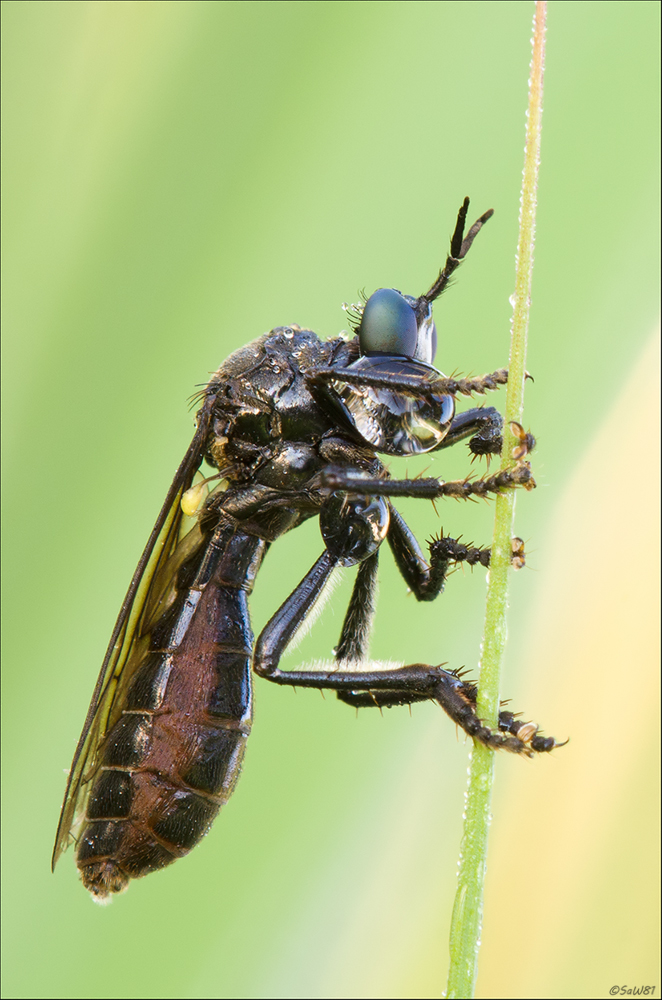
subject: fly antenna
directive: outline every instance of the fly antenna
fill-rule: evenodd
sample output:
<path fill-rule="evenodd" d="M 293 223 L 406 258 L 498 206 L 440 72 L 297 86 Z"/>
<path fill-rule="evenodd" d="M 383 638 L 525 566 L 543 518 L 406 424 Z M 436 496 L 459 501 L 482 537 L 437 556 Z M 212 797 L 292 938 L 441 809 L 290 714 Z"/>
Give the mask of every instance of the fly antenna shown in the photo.
<path fill-rule="evenodd" d="M 467 254 L 476 236 L 482 227 L 493 215 L 493 209 L 488 210 L 473 224 L 464 237 L 464 231 L 470 200 L 466 196 L 459 211 L 455 229 L 451 240 L 450 251 L 444 266 L 431 288 L 418 299 L 417 314 L 425 315 L 428 305 L 441 295 L 448 286 L 451 276 Z"/>

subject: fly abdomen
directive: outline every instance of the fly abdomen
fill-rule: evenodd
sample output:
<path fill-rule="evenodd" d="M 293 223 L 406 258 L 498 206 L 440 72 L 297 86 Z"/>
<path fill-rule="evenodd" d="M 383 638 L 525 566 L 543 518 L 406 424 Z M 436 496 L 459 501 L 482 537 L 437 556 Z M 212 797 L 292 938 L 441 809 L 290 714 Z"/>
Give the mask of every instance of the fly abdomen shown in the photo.
<path fill-rule="evenodd" d="M 99 753 L 97 772 L 87 805 L 86 822 L 78 845 L 77 860 L 85 886 L 99 899 L 124 889 L 130 880 L 163 867 L 190 851 L 208 831 L 219 810 L 232 793 L 238 777 L 252 718 L 251 663 L 253 641 L 246 600 L 265 544 L 256 538 L 239 536 L 244 548 L 241 564 L 227 558 L 229 550 L 238 548 L 234 530 L 228 545 L 227 528 L 214 533 L 200 560 L 193 584 L 177 592 L 174 602 L 151 626 L 148 647 L 135 669 L 119 718 L 107 734 Z"/>

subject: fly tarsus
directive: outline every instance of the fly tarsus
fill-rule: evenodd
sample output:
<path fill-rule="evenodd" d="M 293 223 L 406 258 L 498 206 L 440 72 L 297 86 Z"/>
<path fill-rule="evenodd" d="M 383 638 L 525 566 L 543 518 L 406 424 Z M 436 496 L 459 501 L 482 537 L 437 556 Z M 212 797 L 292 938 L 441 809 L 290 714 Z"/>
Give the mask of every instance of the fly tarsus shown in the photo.
<path fill-rule="evenodd" d="M 470 439 L 469 446 L 471 452 L 474 457 L 490 457 L 501 453 L 503 445 L 503 438 L 501 432 L 501 427 L 493 423 L 489 423 L 480 432 Z"/>
<path fill-rule="evenodd" d="M 371 707 L 385 708 L 405 705 L 428 700 L 437 701 L 451 719 L 469 736 L 493 750 L 502 750 L 531 757 L 538 753 L 548 752 L 560 745 L 553 737 L 538 736 L 538 726 L 530 722 L 521 722 L 512 712 L 500 712 L 498 729 L 491 729 L 476 713 L 477 688 L 474 683 L 463 679 L 461 674 L 425 664 L 418 663 L 391 669 L 355 671 L 342 670 L 343 664 L 333 671 L 309 670 L 282 671 L 277 668 L 265 675 L 270 681 L 283 685 L 335 691 L 340 700 L 356 708 Z"/>
<path fill-rule="evenodd" d="M 454 395 L 460 394 L 468 396 L 475 394 L 483 394 L 488 391 L 496 390 L 499 386 L 507 384 L 508 378 L 508 369 L 499 369 L 494 372 L 472 378 L 450 379 L 443 380 L 445 383 L 444 391 Z"/>
<path fill-rule="evenodd" d="M 500 454 L 503 446 L 503 418 L 497 409 L 493 407 L 482 406 L 472 408 L 454 416 L 453 420 L 446 436 L 434 451 L 439 451 L 453 446 L 460 441 L 469 438 L 469 449 L 474 457 L 490 456 Z"/>
<path fill-rule="evenodd" d="M 404 705 L 426 700 L 436 700 L 451 719 L 469 736 L 493 750 L 502 750 L 534 758 L 536 753 L 546 753 L 561 745 L 552 737 L 539 736 L 538 726 L 531 722 L 523 722 L 512 712 L 503 711 L 499 712 L 499 722 L 496 730 L 486 725 L 476 714 L 477 687 L 474 683 L 462 679 L 459 672 L 447 671 L 440 667 L 429 668 L 427 690 L 422 690 L 420 682 L 421 674 L 426 668 L 421 663 L 399 669 L 399 686 L 351 690 L 337 690 L 337 696 L 340 700 L 357 708 L 370 707 L 384 708 Z M 407 670 L 412 670 L 413 685 L 408 686 L 406 682 Z"/>
<path fill-rule="evenodd" d="M 489 566 L 491 549 L 462 544 L 461 540 L 442 535 L 438 538 L 432 539 L 429 543 L 431 566 L 444 566 L 444 573 L 451 562 L 466 562 L 471 566 L 479 564 L 486 568 Z"/>
<path fill-rule="evenodd" d="M 508 382 L 508 369 L 502 369 L 472 378 L 448 378 L 440 375 L 437 379 L 422 380 L 419 376 L 403 374 L 399 376 L 389 374 L 359 371 L 345 368 L 320 367 L 306 375 L 306 381 L 312 387 L 322 387 L 331 381 L 350 385 L 357 388 L 385 389 L 394 392 L 417 395 L 422 398 L 433 395 L 464 395 L 483 394 L 497 389 Z"/>
<path fill-rule="evenodd" d="M 500 712 L 498 727 L 496 731 L 485 724 L 476 714 L 476 703 L 477 689 L 475 684 L 463 680 L 457 673 L 440 670 L 440 676 L 434 697 L 449 716 L 458 725 L 470 736 L 493 750 L 502 749 L 514 753 L 532 757 L 537 753 L 546 753 L 563 744 L 559 743 L 552 737 L 539 736 L 537 723 L 522 722 L 511 712 Z"/>
<path fill-rule="evenodd" d="M 438 538 L 432 538 L 429 543 L 431 566 L 435 568 L 442 567 L 444 577 L 451 562 L 457 563 L 465 562 L 472 567 L 479 564 L 486 568 L 490 565 L 491 547 L 478 547 L 471 545 L 466 545 L 459 540 L 442 535 Z M 525 565 L 524 542 L 520 537 L 513 537 L 511 541 L 511 564 L 514 569 L 522 569 Z"/>
<path fill-rule="evenodd" d="M 485 496 L 502 493 L 506 490 L 520 487 L 530 491 L 537 486 L 528 463 L 523 462 L 510 469 L 500 470 L 492 476 L 486 476 L 473 480 L 469 478 L 462 480 L 438 483 L 439 496 L 447 496 L 467 499 L 479 496 Z"/>
<path fill-rule="evenodd" d="M 499 715 L 499 730 L 510 733 L 520 741 L 529 744 L 532 750 L 536 752 L 549 752 L 558 746 L 564 746 L 567 741 L 559 743 L 552 737 L 544 737 L 539 734 L 537 725 L 531 722 L 524 723 L 519 720 L 513 712 L 501 711 Z"/>

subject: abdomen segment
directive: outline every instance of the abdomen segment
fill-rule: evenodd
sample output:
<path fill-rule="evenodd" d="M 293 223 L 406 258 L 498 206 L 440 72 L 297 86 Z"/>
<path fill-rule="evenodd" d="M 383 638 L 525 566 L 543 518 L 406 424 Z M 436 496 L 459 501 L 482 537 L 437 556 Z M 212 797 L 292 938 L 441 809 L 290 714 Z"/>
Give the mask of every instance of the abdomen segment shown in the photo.
<path fill-rule="evenodd" d="M 246 599 L 265 546 L 261 540 L 239 534 L 232 528 L 217 529 L 202 553 L 191 585 L 176 589 L 174 600 L 139 641 L 144 651 L 135 670 L 119 717 L 101 744 L 83 829 L 76 854 L 83 884 L 99 901 L 127 887 L 129 881 L 163 867 L 190 851 L 208 831 L 219 810 L 232 793 L 238 777 L 252 718 L 251 663 L 253 641 Z M 242 559 L 227 558 L 240 548 Z M 186 575 L 191 580 L 190 563 Z"/>

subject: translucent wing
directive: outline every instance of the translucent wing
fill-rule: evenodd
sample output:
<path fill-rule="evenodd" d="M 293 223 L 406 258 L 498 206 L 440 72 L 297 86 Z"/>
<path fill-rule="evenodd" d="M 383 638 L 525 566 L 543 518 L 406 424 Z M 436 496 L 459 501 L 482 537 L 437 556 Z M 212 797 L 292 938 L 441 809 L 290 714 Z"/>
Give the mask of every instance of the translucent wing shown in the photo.
<path fill-rule="evenodd" d="M 96 752 L 100 742 L 121 712 L 121 695 L 130 680 L 129 672 L 125 668 L 144 631 L 144 624 L 153 612 L 158 596 L 163 594 L 172 567 L 168 564 L 182 536 L 184 517 L 181 506 L 181 497 L 190 486 L 203 457 L 211 419 L 214 397 L 209 394 L 199 414 L 197 431 L 178 469 L 137 567 L 119 613 L 99 675 L 70 769 L 52 857 L 52 869 L 73 839 L 72 835 L 83 812 L 95 769 Z"/>

